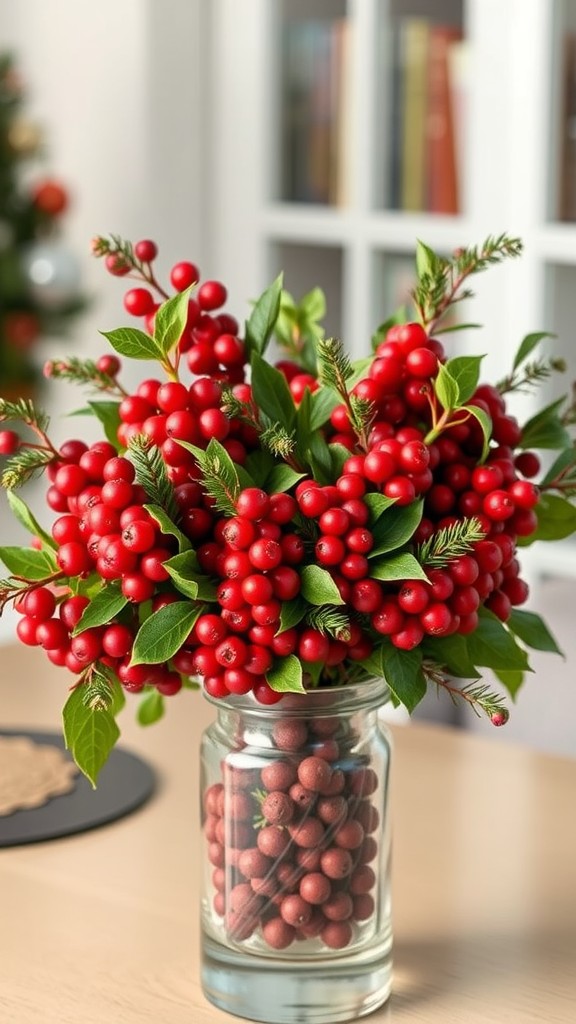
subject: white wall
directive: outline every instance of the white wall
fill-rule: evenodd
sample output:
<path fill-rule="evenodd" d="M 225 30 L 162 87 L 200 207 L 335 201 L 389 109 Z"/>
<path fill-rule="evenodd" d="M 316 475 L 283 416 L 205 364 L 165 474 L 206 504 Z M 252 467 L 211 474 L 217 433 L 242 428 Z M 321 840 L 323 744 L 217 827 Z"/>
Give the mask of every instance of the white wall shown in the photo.
<path fill-rule="evenodd" d="M 12 49 L 28 95 L 23 114 L 41 124 L 47 153 L 41 172 L 55 174 L 70 191 L 72 204 L 62 223 L 64 238 L 81 262 L 83 288 L 91 303 L 87 313 L 74 324 L 69 340 L 45 339 L 37 351 L 38 362 L 67 350 L 88 358 L 106 349 L 98 332 L 130 322 L 121 305 L 126 283 L 107 275 L 102 264 L 89 255 L 90 241 L 95 234 L 116 233 L 133 240 L 152 236 L 160 246 L 159 268 L 164 279 L 171 263 L 187 258 L 203 265 L 206 209 L 204 161 L 205 69 L 207 62 L 207 6 L 200 0 L 101 0 L 89 4 L 84 0 L 2 0 L 0 7 L 0 49 Z M 53 416 L 53 436 L 59 441 L 71 436 L 99 436 L 99 429 L 87 419 L 67 421 L 61 414 L 84 404 L 78 389 L 64 382 L 51 382 L 40 400 Z M 14 527 L 0 503 L 0 530 L 5 543 Z M 132 367 L 127 379 L 138 380 L 142 369 Z M 38 496 L 27 497 L 35 507 Z"/>

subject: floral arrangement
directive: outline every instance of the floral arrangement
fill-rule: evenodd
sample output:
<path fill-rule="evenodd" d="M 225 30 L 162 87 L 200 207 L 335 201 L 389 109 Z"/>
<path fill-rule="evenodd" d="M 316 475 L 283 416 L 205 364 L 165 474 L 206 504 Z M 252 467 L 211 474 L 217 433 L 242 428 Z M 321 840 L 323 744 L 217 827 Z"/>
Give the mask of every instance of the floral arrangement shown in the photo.
<path fill-rule="evenodd" d="M 536 353 L 549 336 L 533 333 L 522 340 L 509 375 L 497 384 L 480 383 L 482 355 L 448 357 L 441 338 L 448 310 L 470 294 L 469 277 L 521 251 L 520 241 L 502 236 L 444 257 L 419 243 L 413 322 L 401 310 L 374 333 L 371 355 L 352 364 L 339 340 L 323 336 L 324 298 L 317 288 L 296 303 L 277 278 L 255 303 L 243 328 L 224 308 L 228 294 L 222 282 L 202 279 L 194 263 L 178 262 L 170 269 L 170 293 L 160 285 L 153 270 L 158 248 L 150 239 L 132 245 L 116 237 L 94 239 L 93 250 L 111 274 L 137 281 L 124 295 L 124 308 L 144 323 L 103 333 L 114 351 L 94 361 L 74 359 L 48 363 L 45 376 L 81 383 L 93 392 L 85 410 L 99 418 L 106 439 L 90 445 L 74 438 L 56 449 L 48 437 L 48 420 L 29 400 L 0 401 L 0 420 L 22 421 L 23 434 L 0 431 L 0 452 L 8 458 L 2 481 L 13 513 L 33 535 L 32 547 L 0 547 L 0 556 L 10 575 L 0 585 L 0 604 L 15 603 L 20 641 L 42 647 L 50 660 L 75 676 L 63 711 L 66 742 L 81 769 L 93 782 L 119 735 L 116 718 L 128 692 L 142 694 L 137 717 L 145 725 L 162 716 L 165 698 L 201 685 L 213 699 L 247 693 L 266 706 L 285 694 L 385 677 L 392 701 L 413 711 L 431 684 L 501 726 L 509 717 L 502 698 L 482 682 L 482 671 L 489 667 L 513 698 L 529 667 L 528 649 L 559 650 L 542 618 L 520 608 L 529 596 L 516 553 L 535 540 L 559 540 L 576 530 L 574 449 L 570 431 L 576 412 L 569 398 L 553 402 L 521 425 L 508 409 L 507 400 L 563 368 L 558 359 Z M 56 516 L 48 530 L 38 523 L 15 489 L 39 471 L 48 477 L 47 504 Z M 132 395 L 122 387 L 120 358 L 158 361 L 159 376 L 143 380 Z M 275 365 L 264 358 L 271 340 L 283 350 Z M 543 469 L 539 449 L 554 453 Z"/>

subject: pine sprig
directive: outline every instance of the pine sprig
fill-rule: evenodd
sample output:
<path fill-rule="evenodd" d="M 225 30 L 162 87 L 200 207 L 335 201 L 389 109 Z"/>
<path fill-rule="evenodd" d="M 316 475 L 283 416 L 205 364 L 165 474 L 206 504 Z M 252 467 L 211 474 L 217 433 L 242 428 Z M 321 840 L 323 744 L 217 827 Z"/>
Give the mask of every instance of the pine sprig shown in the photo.
<path fill-rule="evenodd" d="M 2 475 L 1 482 L 3 487 L 10 490 L 19 488 L 28 480 L 41 471 L 55 459 L 55 453 L 47 449 L 33 446 L 20 448 L 17 453 L 8 460 Z"/>
<path fill-rule="evenodd" d="M 339 339 L 328 338 L 319 340 L 317 344 L 317 354 L 319 370 L 319 379 L 323 385 L 336 391 L 339 395 L 348 412 L 350 422 L 359 445 L 364 451 L 368 451 L 368 435 L 374 412 L 372 403 L 348 391 L 347 381 L 354 375 L 354 368 Z"/>
<path fill-rule="evenodd" d="M 333 389 L 343 396 L 348 394 L 346 382 L 353 374 L 353 368 L 350 360 L 344 349 L 342 342 L 338 339 L 332 338 L 319 339 L 317 343 L 318 372 L 321 383 Z"/>
<path fill-rule="evenodd" d="M 202 483 L 205 490 L 213 499 L 217 510 L 227 515 L 236 516 L 236 503 L 241 489 L 238 475 L 234 465 L 227 452 L 216 440 L 212 439 L 205 451 L 191 445 L 186 445 L 195 455 L 202 474 Z"/>
<path fill-rule="evenodd" d="M 267 427 L 260 436 L 260 440 L 262 447 L 276 457 L 287 460 L 293 455 L 296 447 L 295 432 L 287 430 L 279 424 L 275 423 Z"/>
<path fill-rule="evenodd" d="M 224 387 L 222 390 L 220 407 L 225 414 L 229 419 L 237 419 L 246 424 L 260 431 L 261 427 L 258 411 L 251 402 L 246 402 L 238 398 L 229 387 Z"/>
<path fill-rule="evenodd" d="M 144 488 L 150 502 L 163 508 L 173 522 L 178 523 L 180 516 L 173 485 L 169 479 L 166 466 L 159 449 L 147 436 L 140 434 L 130 439 L 128 446 L 128 454 L 136 472 L 136 481 Z"/>
<path fill-rule="evenodd" d="M 38 410 L 32 401 L 28 399 L 20 398 L 13 402 L 0 398 L 0 423 L 9 420 L 17 420 L 21 421 L 33 429 L 38 433 L 45 433 L 49 426 L 50 420 L 47 414 L 42 410 Z"/>
<path fill-rule="evenodd" d="M 501 695 L 491 690 L 488 685 L 474 682 L 461 687 L 454 686 L 442 668 L 434 663 L 424 661 L 422 668 L 427 681 L 436 685 L 438 692 L 442 689 L 448 693 L 454 705 L 458 705 L 461 700 L 467 703 L 479 718 L 483 713 L 496 725 L 502 725 L 508 720 L 509 714 L 508 710 Z"/>
<path fill-rule="evenodd" d="M 463 289 L 464 281 L 473 274 L 481 272 L 507 258 L 515 258 L 521 254 L 523 243 L 518 239 L 503 234 L 497 237 L 488 237 L 481 246 L 458 249 L 450 259 L 440 256 L 424 245 L 419 244 L 418 283 L 411 295 L 421 320 L 429 334 L 433 333 L 438 323 L 452 305 L 472 297 L 473 293 L 469 288 Z"/>
<path fill-rule="evenodd" d="M 9 602 L 14 600 L 18 597 L 19 593 L 24 592 L 25 585 L 22 581 L 10 578 L 0 580 L 0 616 L 4 609 Z"/>
<path fill-rule="evenodd" d="M 460 522 L 454 523 L 439 530 L 416 548 L 416 557 L 420 564 L 432 568 L 440 568 L 445 566 L 453 559 L 470 551 L 475 543 L 483 539 L 485 534 L 478 519 L 473 516 Z"/>
<path fill-rule="evenodd" d="M 307 624 L 324 635 L 327 635 L 337 640 L 348 642 L 351 634 L 350 629 L 350 622 L 348 616 L 343 612 L 329 606 L 321 606 L 311 610 L 306 616 L 306 620 Z"/>
<path fill-rule="evenodd" d="M 525 365 L 520 373 L 516 372 L 502 379 L 496 386 L 501 395 L 512 392 L 529 394 L 539 385 L 555 372 L 564 373 L 567 368 L 565 360 L 552 357 L 547 359 L 541 359 Z"/>
<path fill-rule="evenodd" d="M 44 369 L 45 376 L 54 379 L 65 379 L 85 386 L 89 386 L 100 392 L 108 392 L 124 397 L 127 393 L 114 377 L 99 370 L 95 362 L 91 360 L 84 360 L 74 357 L 64 360 L 54 360 L 47 363 Z"/>

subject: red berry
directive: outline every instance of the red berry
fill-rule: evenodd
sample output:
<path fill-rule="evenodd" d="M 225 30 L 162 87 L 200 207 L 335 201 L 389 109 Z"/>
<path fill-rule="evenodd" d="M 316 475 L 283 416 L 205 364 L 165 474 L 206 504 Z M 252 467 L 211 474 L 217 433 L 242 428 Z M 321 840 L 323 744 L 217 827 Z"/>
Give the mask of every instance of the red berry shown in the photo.
<path fill-rule="evenodd" d="M 135 316 L 142 317 L 152 312 L 155 306 L 154 299 L 150 291 L 145 288 L 139 287 L 128 290 L 124 297 L 124 306 L 127 312 Z"/>
<path fill-rule="evenodd" d="M 144 263 L 150 263 L 155 259 L 158 253 L 158 247 L 154 241 L 146 239 L 137 242 L 134 247 L 134 252 L 137 259 Z"/>

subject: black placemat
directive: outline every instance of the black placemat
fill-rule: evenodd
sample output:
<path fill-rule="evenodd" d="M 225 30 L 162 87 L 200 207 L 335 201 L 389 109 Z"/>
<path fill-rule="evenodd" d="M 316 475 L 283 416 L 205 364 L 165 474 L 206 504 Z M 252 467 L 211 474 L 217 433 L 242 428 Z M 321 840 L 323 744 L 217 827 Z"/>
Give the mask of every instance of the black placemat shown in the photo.
<path fill-rule="evenodd" d="M 151 767 L 135 755 L 115 747 L 99 776 L 96 791 L 84 776 L 79 773 L 73 791 L 53 798 L 39 808 L 20 810 L 0 818 L 0 847 L 19 845 L 59 838 L 91 829 L 109 823 L 134 811 L 145 803 L 153 793 L 157 783 L 156 776 Z M 0 730 L 0 736 L 24 736 L 39 744 L 48 744 L 64 749 L 63 739 L 58 733 L 21 730 Z"/>

